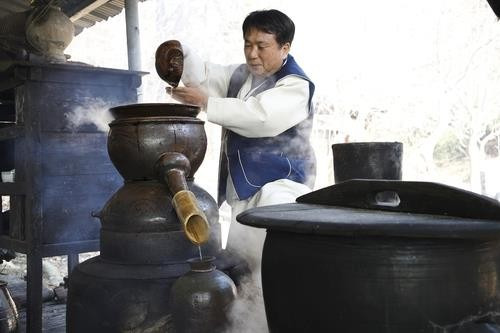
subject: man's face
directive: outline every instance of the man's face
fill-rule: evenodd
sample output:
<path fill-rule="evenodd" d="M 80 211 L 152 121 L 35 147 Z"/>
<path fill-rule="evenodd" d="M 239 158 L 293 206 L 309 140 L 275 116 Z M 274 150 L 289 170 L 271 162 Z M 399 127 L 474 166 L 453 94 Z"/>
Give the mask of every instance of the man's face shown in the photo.
<path fill-rule="evenodd" d="M 273 74 L 279 70 L 290 49 L 290 43 L 285 43 L 284 45 L 280 46 L 277 42 L 274 34 L 270 34 L 253 28 L 248 31 L 244 37 L 245 42 L 244 47 L 244 51 L 248 68 L 253 75 L 261 77 L 266 77 Z"/>

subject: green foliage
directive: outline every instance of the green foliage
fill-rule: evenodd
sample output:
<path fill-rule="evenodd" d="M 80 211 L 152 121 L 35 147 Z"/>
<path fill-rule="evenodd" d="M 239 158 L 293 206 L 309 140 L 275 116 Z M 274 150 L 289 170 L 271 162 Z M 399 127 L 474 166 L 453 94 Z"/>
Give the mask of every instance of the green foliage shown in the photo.
<path fill-rule="evenodd" d="M 457 182 L 462 182 L 466 183 L 470 182 L 470 168 L 469 157 L 464 150 L 459 140 L 452 130 L 448 130 L 438 141 L 436 145 L 434 146 L 433 155 L 434 162 L 438 170 L 436 170 L 438 174 L 441 174 L 446 177 L 450 177 L 456 179 Z"/>
<path fill-rule="evenodd" d="M 433 158 L 437 166 L 442 167 L 447 165 L 452 162 L 456 162 L 463 161 L 468 159 L 467 155 L 462 148 L 459 138 L 450 130 L 450 131 L 445 132 L 439 140 L 434 148 L 433 154 Z"/>

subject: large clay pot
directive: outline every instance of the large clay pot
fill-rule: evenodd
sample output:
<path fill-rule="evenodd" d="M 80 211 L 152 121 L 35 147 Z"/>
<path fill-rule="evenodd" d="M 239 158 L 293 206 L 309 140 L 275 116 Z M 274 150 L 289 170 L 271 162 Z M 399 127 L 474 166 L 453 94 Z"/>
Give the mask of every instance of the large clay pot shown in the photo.
<path fill-rule="evenodd" d="M 500 307 L 500 202 L 474 193 L 435 183 L 376 180 L 350 180 L 298 197 L 297 203 L 253 208 L 242 213 L 236 218 L 243 224 L 268 229 L 262 256 L 262 287 L 270 332 L 415 333 L 500 332 L 498 326 Z M 397 205 L 379 204 L 376 193 L 394 191 L 401 200 Z"/>
<path fill-rule="evenodd" d="M 228 314 L 229 308 L 236 296 L 236 288 L 234 283 L 229 276 L 216 269 L 214 264 L 212 263 L 215 258 L 205 258 L 202 259 L 198 258 L 188 260 L 191 269 L 188 273 L 179 278 L 174 284 L 171 291 L 171 303 L 174 326 L 177 332 L 201 333 L 222 332 L 228 323 Z"/>

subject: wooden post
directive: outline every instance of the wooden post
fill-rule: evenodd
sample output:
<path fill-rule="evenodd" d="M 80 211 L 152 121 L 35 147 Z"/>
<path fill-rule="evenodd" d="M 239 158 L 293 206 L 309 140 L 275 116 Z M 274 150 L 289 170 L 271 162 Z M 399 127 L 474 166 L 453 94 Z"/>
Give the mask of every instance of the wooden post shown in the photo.
<path fill-rule="evenodd" d="M 137 71 L 141 71 L 141 49 L 140 40 L 139 19 L 138 0 L 125 0 L 125 11 L 126 27 L 127 43 L 128 65 L 129 70 Z M 137 92 L 139 101 L 143 100 L 142 99 L 142 91 L 140 87 L 138 87 Z"/>

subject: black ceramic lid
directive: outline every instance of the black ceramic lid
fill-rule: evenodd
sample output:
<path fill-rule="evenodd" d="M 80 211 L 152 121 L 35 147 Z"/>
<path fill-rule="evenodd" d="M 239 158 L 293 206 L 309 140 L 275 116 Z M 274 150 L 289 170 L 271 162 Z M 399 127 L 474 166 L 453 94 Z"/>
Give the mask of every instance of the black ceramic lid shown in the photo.
<path fill-rule="evenodd" d="M 377 180 L 351 180 L 318 190 L 297 198 L 297 203 L 252 208 L 238 215 L 237 220 L 246 225 L 272 230 L 319 235 L 370 236 L 388 236 L 422 238 L 500 238 L 500 203 L 490 198 L 457 188 L 436 183 Z"/>

